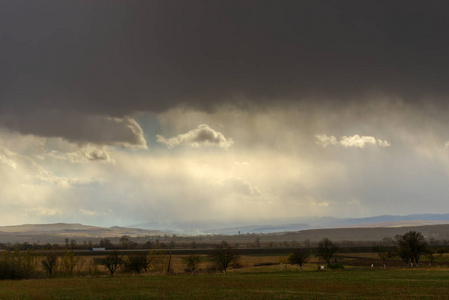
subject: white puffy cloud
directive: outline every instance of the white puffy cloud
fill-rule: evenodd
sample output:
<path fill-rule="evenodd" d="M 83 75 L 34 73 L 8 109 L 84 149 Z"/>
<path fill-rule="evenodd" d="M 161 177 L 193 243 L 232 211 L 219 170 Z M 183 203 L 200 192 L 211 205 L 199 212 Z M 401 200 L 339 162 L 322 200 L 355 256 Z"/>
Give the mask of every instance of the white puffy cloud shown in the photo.
<path fill-rule="evenodd" d="M 364 148 L 368 144 L 376 145 L 376 140 L 374 137 L 368 136 L 360 136 L 356 134 L 357 135 L 349 136 L 343 136 L 340 140 L 340 144 L 344 147 L 349 147 Z"/>
<path fill-rule="evenodd" d="M 342 136 L 338 142 L 336 136 L 328 136 L 324 134 L 319 134 L 315 136 L 315 141 L 317 145 L 324 147 L 331 145 L 338 146 L 338 145 L 342 146 L 346 148 L 352 147 L 364 149 L 366 145 L 376 145 L 382 147 L 389 147 L 390 143 L 385 140 L 377 139 L 371 136 L 361 136 L 357 134 L 352 136 Z"/>
<path fill-rule="evenodd" d="M 164 144 L 170 148 L 176 147 L 182 145 L 188 145 L 196 148 L 202 146 L 214 146 L 219 147 L 226 150 L 233 145 L 233 140 L 227 138 L 220 132 L 216 131 L 208 126 L 207 124 L 201 124 L 195 129 L 191 130 L 186 133 L 167 139 L 160 135 L 157 135 L 157 142 L 163 144 Z"/>
<path fill-rule="evenodd" d="M 379 139 L 377 139 L 377 144 L 381 147 L 390 147 L 391 145 L 388 141 Z"/>
<path fill-rule="evenodd" d="M 46 154 L 47 157 L 49 157 L 61 160 L 65 160 L 69 161 L 73 163 L 84 163 L 97 161 L 102 162 L 114 162 L 114 160 L 109 153 L 105 148 L 100 148 L 92 146 L 83 147 L 77 151 L 73 152 L 65 153 L 54 150 Z"/>
<path fill-rule="evenodd" d="M 316 144 L 323 147 L 326 147 L 330 145 L 338 145 L 338 142 L 335 136 L 328 136 L 324 134 L 320 134 L 315 136 L 316 138 Z"/>

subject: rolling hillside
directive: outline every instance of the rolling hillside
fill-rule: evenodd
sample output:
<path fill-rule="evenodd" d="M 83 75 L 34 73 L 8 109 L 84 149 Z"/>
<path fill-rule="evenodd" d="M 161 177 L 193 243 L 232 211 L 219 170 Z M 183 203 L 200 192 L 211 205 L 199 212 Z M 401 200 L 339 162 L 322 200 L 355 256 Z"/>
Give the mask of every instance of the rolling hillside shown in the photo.
<path fill-rule="evenodd" d="M 45 243 L 62 243 L 65 238 L 75 239 L 79 241 L 92 239 L 109 238 L 117 238 L 127 234 L 132 237 L 152 235 L 151 236 L 168 234 L 169 233 L 157 230 L 150 230 L 130 228 L 120 227 L 116 226 L 108 228 L 78 224 L 57 223 L 55 224 L 29 224 L 13 226 L 0 226 L 0 242 L 7 243 L 21 242 L 19 243 L 27 242 L 32 243 L 36 242 Z"/>

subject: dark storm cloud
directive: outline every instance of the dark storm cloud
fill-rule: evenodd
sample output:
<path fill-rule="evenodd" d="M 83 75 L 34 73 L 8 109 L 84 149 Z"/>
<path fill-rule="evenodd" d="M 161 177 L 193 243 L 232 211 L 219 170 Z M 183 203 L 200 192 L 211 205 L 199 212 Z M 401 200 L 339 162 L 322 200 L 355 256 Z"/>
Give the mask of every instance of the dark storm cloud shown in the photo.
<path fill-rule="evenodd" d="M 0 126 L 24 133 L 47 137 L 62 137 L 67 140 L 83 145 L 92 143 L 97 144 L 136 148 L 145 148 L 147 147 L 142 128 L 134 119 L 126 118 L 114 118 L 95 115 L 89 115 L 71 112 L 57 113 L 53 111 L 43 111 L 40 110 L 21 113 L 19 116 L 13 114 L 7 115 L 0 114 Z"/>
<path fill-rule="evenodd" d="M 448 92 L 449 67 L 448 1 L 277 1 L 14 1 L 2 1 L 0 16 L 0 67 L 1 112 L 13 114 L 31 110 L 78 111 L 83 113 L 116 116 L 128 115 L 139 110 L 162 111 L 178 105 L 207 109 L 230 99 L 244 99 L 261 103 L 280 99 L 321 98 L 353 98 L 368 92 L 385 93 L 403 97 L 440 96 Z"/>

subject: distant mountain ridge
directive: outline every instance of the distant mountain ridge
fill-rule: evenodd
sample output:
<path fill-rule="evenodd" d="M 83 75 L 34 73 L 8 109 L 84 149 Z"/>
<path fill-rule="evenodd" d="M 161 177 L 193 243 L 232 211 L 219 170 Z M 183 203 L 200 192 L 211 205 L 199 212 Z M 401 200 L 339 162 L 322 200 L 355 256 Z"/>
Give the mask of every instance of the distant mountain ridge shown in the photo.
<path fill-rule="evenodd" d="M 392 227 L 411 226 L 430 225 L 449 224 L 449 214 L 413 214 L 404 216 L 394 215 L 385 215 L 361 218 L 314 217 L 279 219 L 272 220 L 269 224 L 248 224 L 229 221 L 230 222 L 173 222 L 169 223 L 153 222 L 130 225 L 129 228 L 154 229 L 167 231 L 179 234 L 224 234 L 253 233 L 268 233 L 296 231 L 311 229 L 339 228 L 352 227 Z"/>
<path fill-rule="evenodd" d="M 215 229 L 210 229 L 202 231 L 206 234 L 229 234 L 248 233 L 272 233 L 276 232 L 295 231 L 310 229 L 313 228 L 307 224 L 287 224 L 285 225 L 272 226 L 268 225 L 257 225 L 237 227 L 233 228 Z"/>

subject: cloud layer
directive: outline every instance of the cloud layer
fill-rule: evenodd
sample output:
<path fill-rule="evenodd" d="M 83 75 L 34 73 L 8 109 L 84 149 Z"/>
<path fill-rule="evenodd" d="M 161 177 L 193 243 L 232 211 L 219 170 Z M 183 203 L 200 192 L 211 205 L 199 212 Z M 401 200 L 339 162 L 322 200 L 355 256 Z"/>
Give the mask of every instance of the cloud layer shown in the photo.
<path fill-rule="evenodd" d="M 123 118 L 142 111 L 163 112 L 180 106 L 205 111 L 212 111 L 230 103 L 241 107 L 318 101 L 324 105 L 337 99 L 343 105 L 363 102 L 365 96 L 380 95 L 400 97 L 410 103 L 420 104 L 431 101 L 442 105 L 448 92 L 449 71 L 445 66 L 449 56 L 449 45 L 443 41 L 448 35 L 449 21 L 444 13 L 449 7 L 447 2 L 441 0 L 425 6 L 417 2 L 355 1 L 336 2 L 304 1 L 227 1 L 223 2 L 195 0 L 181 3 L 174 1 L 125 2 L 116 0 L 108 2 L 107 10 L 98 0 L 87 3 L 39 1 L 7 1 L 2 7 L 3 14 L 0 23 L 0 35 L 4 37 L 0 42 L 2 67 L 0 71 L 2 98 L 0 105 L 2 126 L 28 134 L 43 136 L 59 136 L 74 141 L 100 141 L 107 144 L 122 143 L 141 147 L 145 145 L 131 121 L 118 122 L 102 117 Z M 109 131 L 102 130 L 103 125 L 117 128 Z"/>
<path fill-rule="evenodd" d="M 447 1 L 427 3 L 408 1 L 258 1 L 254 0 L 204 1 L 131 1 L 109 0 L 107 5 L 99 1 L 3 1 L 0 22 L 0 94 L 0 217 L 6 223 L 69 221 L 112 226 L 148 221 L 235 218 L 267 219 L 311 215 L 359 216 L 445 211 L 449 169 L 448 140 L 449 55 Z"/>
<path fill-rule="evenodd" d="M 78 193 L 79 190 L 88 190 L 99 183 L 97 179 L 78 177 L 58 176 L 45 168 L 37 162 L 29 157 L 11 151 L 3 147 L 0 147 L 0 179 L 2 183 L 2 187 L 0 190 L 0 197 L 2 201 L 0 204 L 0 214 L 3 224 L 19 224 L 31 221 L 36 222 L 55 220 L 61 220 L 52 218 L 64 218 L 70 210 L 70 201 L 74 200 L 73 195 Z"/>
<path fill-rule="evenodd" d="M 164 114 L 140 116 L 142 131 L 163 133 L 186 132 L 164 140 L 172 142 L 177 151 L 167 149 L 170 144 L 157 145 L 155 134 L 148 134 L 148 149 L 136 150 L 115 146 L 82 145 L 59 138 L 41 138 L 0 131 L 0 141 L 7 142 L 14 150 L 5 149 L 0 156 L 0 179 L 6 188 L 0 190 L 5 223 L 16 224 L 25 218 L 31 222 L 79 222 L 102 225 L 127 225 L 145 221 L 232 219 L 268 220 L 272 218 L 298 218 L 311 215 L 354 216 L 366 216 L 380 214 L 401 214 L 444 211 L 446 204 L 443 195 L 449 193 L 446 183 L 449 177 L 449 157 L 444 145 L 448 138 L 445 120 L 426 116 L 432 111 L 418 109 L 413 106 L 374 102 L 368 105 L 325 109 L 319 105 L 298 106 L 243 110 L 234 108 L 225 108 L 213 113 L 182 109 L 168 111 Z M 234 142 L 230 151 L 217 151 L 222 143 L 230 143 L 230 136 Z M 332 132 L 336 135 L 316 135 L 315 132 Z M 189 150 L 195 142 L 201 151 Z M 353 135 L 358 130 L 372 135 Z M 221 136 L 214 128 L 224 128 Z M 197 126 L 199 120 L 208 125 Z"/>

